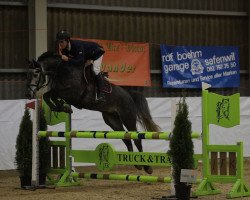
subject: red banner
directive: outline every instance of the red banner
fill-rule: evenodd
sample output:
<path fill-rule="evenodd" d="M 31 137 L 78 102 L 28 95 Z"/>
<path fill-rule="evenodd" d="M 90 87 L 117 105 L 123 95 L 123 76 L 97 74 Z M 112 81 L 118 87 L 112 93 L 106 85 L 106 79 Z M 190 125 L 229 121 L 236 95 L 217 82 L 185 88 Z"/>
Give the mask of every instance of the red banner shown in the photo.
<path fill-rule="evenodd" d="M 150 72 L 149 53 L 149 44 L 147 43 L 124 42 L 120 41 L 116 41 L 87 39 L 83 39 L 75 38 L 76 39 L 88 41 L 93 41 L 99 43 L 104 48 L 105 52 L 102 63 L 102 71 L 108 72 L 110 81 L 116 85 L 131 86 L 151 86 Z"/>

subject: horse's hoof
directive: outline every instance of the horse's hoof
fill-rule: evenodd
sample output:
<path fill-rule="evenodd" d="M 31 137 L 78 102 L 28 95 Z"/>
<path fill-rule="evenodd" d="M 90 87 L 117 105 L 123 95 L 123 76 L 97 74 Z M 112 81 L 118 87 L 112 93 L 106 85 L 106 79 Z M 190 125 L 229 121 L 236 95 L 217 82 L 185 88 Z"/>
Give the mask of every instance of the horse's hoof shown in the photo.
<path fill-rule="evenodd" d="M 68 113 L 73 113 L 73 109 L 72 111 L 71 107 L 67 106 L 63 106 L 63 112 Z"/>
<path fill-rule="evenodd" d="M 141 170 L 142 170 L 142 166 L 138 165 L 134 165 L 136 169 Z"/>
<path fill-rule="evenodd" d="M 150 166 L 144 166 L 144 171 L 149 174 L 152 174 L 153 172 L 153 168 Z"/>

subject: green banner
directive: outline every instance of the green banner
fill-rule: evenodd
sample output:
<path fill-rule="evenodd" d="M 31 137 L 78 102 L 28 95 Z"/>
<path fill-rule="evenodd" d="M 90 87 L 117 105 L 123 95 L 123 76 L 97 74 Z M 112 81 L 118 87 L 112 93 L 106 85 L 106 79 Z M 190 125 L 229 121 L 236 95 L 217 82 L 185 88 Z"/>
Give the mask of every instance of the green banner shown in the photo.
<path fill-rule="evenodd" d="M 238 93 L 235 94 L 230 96 L 224 96 L 213 93 L 208 93 L 208 101 L 207 99 L 208 105 L 208 109 L 207 107 L 208 113 L 208 122 L 209 124 L 213 124 L 227 128 L 235 126 L 240 124 L 240 94 Z"/>
<path fill-rule="evenodd" d="M 110 170 L 116 165 L 142 165 L 157 166 L 161 166 L 165 167 L 167 166 L 171 166 L 169 155 L 166 153 L 144 152 L 125 152 L 115 151 L 115 150 L 111 144 L 107 143 L 102 143 L 97 146 L 95 150 L 72 150 L 70 155 L 74 157 L 74 162 L 89 163 L 95 163 L 98 169 L 102 171 L 106 171 Z"/>

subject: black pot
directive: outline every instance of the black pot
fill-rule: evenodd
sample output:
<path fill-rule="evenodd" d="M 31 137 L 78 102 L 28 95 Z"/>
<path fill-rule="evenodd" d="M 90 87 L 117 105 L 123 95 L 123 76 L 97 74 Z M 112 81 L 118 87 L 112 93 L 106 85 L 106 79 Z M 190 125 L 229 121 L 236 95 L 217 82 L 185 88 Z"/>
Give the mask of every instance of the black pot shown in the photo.
<path fill-rule="evenodd" d="M 40 174 L 39 177 L 39 185 L 45 185 L 46 183 L 46 174 Z"/>
<path fill-rule="evenodd" d="M 20 176 L 21 189 L 22 188 L 26 188 L 27 186 L 31 186 L 31 177 L 29 176 Z M 46 183 L 46 174 L 43 174 L 39 175 L 39 185 L 45 185 Z"/>
<path fill-rule="evenodd" d="M 31 186 L 31 177 L 29 176 L 21 176 L 19 177 L 20 179 L 21 188 L 26 188 L 27 186 Z"/>
<path fill-rule="evenodd" d="M 191 189 L 191 185 L 187 185 L 183 183 L 179 183 L 181 184 L 176 184 L 175 186 L 175 190 L 176 198 L 179 200 L 189 200 L 190 198 Z"/>

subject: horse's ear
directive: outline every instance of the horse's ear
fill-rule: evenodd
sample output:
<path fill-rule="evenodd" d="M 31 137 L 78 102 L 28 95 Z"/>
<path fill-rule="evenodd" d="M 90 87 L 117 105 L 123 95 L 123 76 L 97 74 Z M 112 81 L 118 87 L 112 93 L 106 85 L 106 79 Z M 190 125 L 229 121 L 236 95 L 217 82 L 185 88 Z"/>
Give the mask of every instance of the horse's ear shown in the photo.
<path fill-rule="evenodd" d="M 25 58 L 25 60 L 29 65 L 32 64 L 32 60 L 31 62 L 28 58 Z"/>
<path fill-rule="evenodd" d="M 35 68 L 33 59 L 32 61 L 26 58 L 27 59 L 25 59 L 28 64 L 28 68 L 33 69 Z"/>
<path fill-rule="evenodd" d="M 34 68 L 42 66 L 37 62 L 37 61 L 33 59 L 32 61 Z"/>

